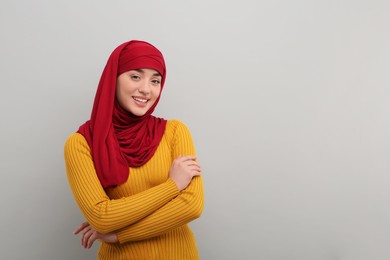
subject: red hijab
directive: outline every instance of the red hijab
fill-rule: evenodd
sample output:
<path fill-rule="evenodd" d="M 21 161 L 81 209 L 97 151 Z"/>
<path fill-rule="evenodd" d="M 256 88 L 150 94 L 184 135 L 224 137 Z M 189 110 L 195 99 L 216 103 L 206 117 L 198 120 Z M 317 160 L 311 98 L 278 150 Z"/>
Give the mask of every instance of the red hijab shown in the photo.
<path fill-rule="evenodd" d="M 138 117 L 123 109 L 116 100 L 115 94 L 117 77 L 121 74 L 127 71 L 136 69 L 149 68 L 157 71 L 162 75 L 161 86 L 161 92 L 165 81 L 166 71 L 164 59 L 160 51 L 152 45 L 146 42 L 134 40 L 124 43 L 116 48 L 112 53 L 109 58 L 100 80 L 94 102 L 91 119 L 79 127 L 78 133 L 82 134 L 86 139 L 91 150 L 94 163 L 98 178 L 104 188 L 115 186 L 126 182 L 129 174 L 129 167 L 137 167 L 146 163 L 154 154 L 164 133 L 166 125 L 166 120 L 151 115 L 159 100 L 160 96 L 146 114 Z"/>

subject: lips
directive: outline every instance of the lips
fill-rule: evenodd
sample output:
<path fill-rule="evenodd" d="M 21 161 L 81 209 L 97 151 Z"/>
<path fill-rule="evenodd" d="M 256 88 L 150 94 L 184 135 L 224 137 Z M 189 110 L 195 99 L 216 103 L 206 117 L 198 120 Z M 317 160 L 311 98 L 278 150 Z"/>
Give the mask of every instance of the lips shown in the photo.
<path fill-rule="evenodd" d="M 140 102 L 146 104 L 148 101 L 148 99 L 139 97 L 133 97 L 134 100 L 138 102 Z"/>
<path fill-rule="evenodd" d="M 138 96 L 134 96 L 132 97 L 136 106 L 140 108 L 144 108 L 147 107 L 148 102 L 150 99 L 143 97 Z"/>

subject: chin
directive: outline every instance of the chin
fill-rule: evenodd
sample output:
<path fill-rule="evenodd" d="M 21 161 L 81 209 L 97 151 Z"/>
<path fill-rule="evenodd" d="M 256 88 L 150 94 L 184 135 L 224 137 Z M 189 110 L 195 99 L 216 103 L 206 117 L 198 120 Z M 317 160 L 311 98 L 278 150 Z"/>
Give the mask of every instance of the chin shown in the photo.
<path fill-rule="evenodd" d="M 141 116 L 145 115 L 148 110 L 142 111 L 135 111 L 129 110 L 129 112 L 135 116 L 141 117 Z"/>
<path fill-rule="evenodd" d="M 140 117 L 144 115 L 148 112 L 151 107 L 150 103 L 149 105 L 148 103 L 147 106 L 140 108 L 142 107 L 134 106 L 127 106 L 126 110 L 135 116 Z"/>
<path fill-rule="evenodd" d="M 144 115 L 145 115 L 145 113 L 141 114 L 142 113 L 136 113 L 138 114 L 131 113 L 135 116 L 140 117 Z"/>

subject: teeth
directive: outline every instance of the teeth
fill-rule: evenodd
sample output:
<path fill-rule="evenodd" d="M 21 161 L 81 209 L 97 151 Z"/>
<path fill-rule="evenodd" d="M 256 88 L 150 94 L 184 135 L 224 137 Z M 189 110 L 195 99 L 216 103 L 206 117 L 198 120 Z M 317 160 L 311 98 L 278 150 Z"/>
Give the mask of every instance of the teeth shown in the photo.
<path fill-rule="evenodd" d="M 134 97 L 135 100 L 140 102 L 145 103 L 147 102 L 147 100 Z"/>

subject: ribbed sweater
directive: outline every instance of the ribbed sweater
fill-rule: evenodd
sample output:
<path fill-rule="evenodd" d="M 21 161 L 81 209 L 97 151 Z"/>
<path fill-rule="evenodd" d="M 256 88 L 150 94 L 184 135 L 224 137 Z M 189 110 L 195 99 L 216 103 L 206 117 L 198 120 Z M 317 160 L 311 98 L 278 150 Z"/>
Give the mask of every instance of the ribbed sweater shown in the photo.
<path fill-rule="evenodd" d="M 194 236 L 187 223 L 201 216 L 204 203 L 202 176 L 194 177 L 188 187 L 180 192 L 172 179 L 168 176 L 172 161 L 180 155 L 195 155 L 194 145 L 188 128 L 178 120 L 169 120 L 163 137 L 153 157 L 145 164 L 140 167 L 130 167 L 128 181 L 113 188 L 103 189 L 96 174 L 90 148 L 84 137 L 77 133 L 72 134 L 66 142 L 64 150 L 67 176 L 74 197 L 83 215 L 93 228 L 102 233 L 115 232 L 118 237 L 119 243 L 108 243 L 101 241 L 98 254 L 98 259 L 108 259 L 112 260 L 127 259 L 137 259 L 182 260 L 199 259 Z"/>

